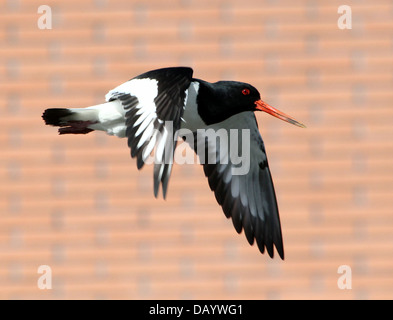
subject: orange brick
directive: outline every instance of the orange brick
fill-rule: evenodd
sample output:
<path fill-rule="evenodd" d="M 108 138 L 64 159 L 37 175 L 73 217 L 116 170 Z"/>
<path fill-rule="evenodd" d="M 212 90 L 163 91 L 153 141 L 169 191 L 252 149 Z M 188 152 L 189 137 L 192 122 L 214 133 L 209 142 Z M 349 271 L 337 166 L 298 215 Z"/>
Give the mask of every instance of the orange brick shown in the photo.
<path fill-rule="evenodd" d="M 92 1 L 45 1 L 53 10 L 53 30 L 41 30 L 37 27 L 39 0 L 4 1 L 0 0 L 0 116 L 0 247 L 0 299 L 289 299 L 391 299 L 393 290 L 392 275 L 393 226 L 391 217 L 393 172 L 392 117 L 392 77 L 391 0 L 381 0 L 376 3 L 352 3 L 353 30 L 340 30 L 337 26 L 339 1 L 320 2 L 282 0 L 279 4 L 269 1 L 173 1 L 169 4 L 154 0 L 144 3 L 130 1 Z M 223 79 L 249 82 L 260 90 L 263 99 L 307 125 L 307 129 L 296 128 L 264 114 L 256 114 L 266 146 L 279 204 L 286 258 L 284 262 L 260 254 L 256 246 L 249 246 L 243 232 L 237 235 L 230 220 L 226 219 L 209 187 L 200 165 L 174 166 L 167 200 L 153 197 L 153 167 L 148 165 L 139 172 L 130 156 L 126 141 L 94 132 L 85 136 L 58 136 L 56 128 L 46 127 L 41 118 L 44 109 L 52 107 L 83 107 L 103 102 L 107 91 L 142 72 L 156 68 L 176 65 L 188 65 L 194 68 L 194 77 L 214 82 Z M 37 269 L 42 263 L 52 266 L 55 286 L 52 290 L 39 290 Z M 337 268 L 344 263 L 352 267 L 353 290 L 339 290 Z"/>

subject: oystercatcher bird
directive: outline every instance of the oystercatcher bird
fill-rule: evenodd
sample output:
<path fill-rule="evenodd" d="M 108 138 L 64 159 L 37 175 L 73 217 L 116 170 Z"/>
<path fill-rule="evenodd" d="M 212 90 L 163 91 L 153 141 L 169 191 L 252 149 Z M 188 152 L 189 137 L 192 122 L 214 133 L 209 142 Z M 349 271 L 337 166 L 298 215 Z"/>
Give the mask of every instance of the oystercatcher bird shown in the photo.
<path fill-rule="evenodd" d="M 53 108 L 45 110 L 42 117 L 47 125 L 59 126 L 59 134 L 85 134 L 95 130 L 104 131 L 110 135 L 127 138 L 132 157 L 137 159 L 137 169 L 142 168 L 145 162 L 153 156 L 154 168 L 154 193 L 156 197 L 161 184 L 165 199 L 173 162 L 173 156 L 179 136 L 189 143 L 199 157 L 210 187 L 227 218 L 232 218 L 233 224 L 239 234 L 243 228 L 248 242 L 252 245 L 255 240 L 261 253 L 267 252 L 273 259 L 275 246 L 280 257 L 284 260 L 284 253 L 281 228 L 275 192 L 264 145 L 258 129 L 254 111 L 264 111 L 278 118 L 301 127 L 305 126 L 287 115 L 263 102 L 257 89 L 246 83 L 231 81 L 222 81 L 210 83 L 193 77 L 193 69 L 186 67 L 172 67 L 150 71 L 135 77 L 112 90 L 106 96 L 106 103 L 85 108 Z M 247 158 L 242 164 L 239 160 L 239 147 Z M 186 138 L 185 129 L 192 133 L 192 138 Z"/>

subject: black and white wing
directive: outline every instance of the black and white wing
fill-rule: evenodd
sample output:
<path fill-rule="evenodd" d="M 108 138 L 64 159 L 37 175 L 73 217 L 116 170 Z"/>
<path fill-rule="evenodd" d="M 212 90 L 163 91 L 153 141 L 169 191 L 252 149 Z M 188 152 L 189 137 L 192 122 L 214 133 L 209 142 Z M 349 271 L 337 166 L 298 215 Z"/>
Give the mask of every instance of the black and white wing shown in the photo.
<path fill-rule="evenodd" d="M 263 142 L 257 127 L 255 116 L 252 112 L 243 112 L 228 119 L 215 126 L 210 126 L 214 129 L 219 130 L 226 127 L 228 140 L 217 138 L 213 144 L 209 137 L 204 139 L 195 135 L 194 150 L 197 145 L 197 151 L 210 187 L 214 191 L 217 202 L 221 205 L 227 218 L 232 218 L 233 225 L 239 234 L 243 228 L 247 239 L 251 246 L 255 239 L 259 249 L 263 254 L 266 248 L 270 258 L 274 255 L 273 244 L 280 256 L 284 260 L 284 253 L 280 222 L 275 192 Z M 248 129 L 249 135 L 242 136 L 244 129 L 246 134 Z M 229 133 L 230 128 L 237 138 Z M 200 153 L 203 149 L 203 160 Z M 249 145 L 245 139 L 249 140 Z"/>
<path fill-rule="evenodd" d="M 166 195 L 168 183 L 173 163 L 173 155 L 176 145 L 177 138 L 175 135 L 180 127 L 188 93 L 188 88 L 192 79 L 193 69 L 185 67 L 175 67 L 155 70 L 147 72 L 138 76 L 110 91 L 106 97 L 107 101 L 119 100 L 124 106 L 126 122 L 126 134 L 132 157 L 136 157 L 138 169 L 142 168 L 144 164 L 149 158 L 154 150 L 154 193 L 157 198 L 160 183 L 162 185 L 164 199 Z"/>

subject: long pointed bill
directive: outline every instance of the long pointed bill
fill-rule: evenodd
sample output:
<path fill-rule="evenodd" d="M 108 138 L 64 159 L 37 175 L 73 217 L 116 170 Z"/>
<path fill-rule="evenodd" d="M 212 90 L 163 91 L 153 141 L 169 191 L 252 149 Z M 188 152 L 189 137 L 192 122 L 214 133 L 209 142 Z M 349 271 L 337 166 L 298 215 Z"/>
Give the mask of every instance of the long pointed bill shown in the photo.
<path fill-rule="evenodd" d="M 255 102 L 257 111 L 258 110 L 263 111 L 273 116 L 292 124 L 303 128 L 307 128 L 306 127 L 305 125 L 300 123 L 284 113 L 274 108 L 261 100 L 259 100 Z"/>

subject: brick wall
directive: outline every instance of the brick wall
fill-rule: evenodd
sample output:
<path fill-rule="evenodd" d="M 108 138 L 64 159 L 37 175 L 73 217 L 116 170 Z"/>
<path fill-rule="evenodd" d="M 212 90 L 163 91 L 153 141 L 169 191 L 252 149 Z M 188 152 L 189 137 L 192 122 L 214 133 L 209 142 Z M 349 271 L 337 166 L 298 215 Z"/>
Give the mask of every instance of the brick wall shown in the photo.
<path fill-rule="evenodd" d="M 393 298 L 393 125 L 393 4 L 390 0 L 360 1 L 218 0 L 129 1 L 99 0 L 77 1 L 0 0 L 0 298 L 35 298 L 174 299 L 185 298 L 202 299 L 335 298 L 340 299 Z M 249 247 L 244 235 L 237 234 L 216 203 L 199 165 L 174 166 L 167 201 L 153 198 L 151 166 L 138 172 L 124 141 L 97 132 L 84 136 L 58 136 L 55 129 L 44 125 L 40 115 L 46 107 L 83 107 L 101 102 L 108 90 L 144 71 L 174 65 L 187 65 L 194 68 L 196 77 L 213 82 L 222 79 L 245 81 L 257 86 L 266 101 L 306 124 L 307 130 L 294 127 L 265 114 L 258 114 L 259 126 L 265 142 L 279 202 L 286 257 L 285 262 L 260 255 L 256 247 Z M 52 270 L 52 290 L 37 289 L 37 267 L 48 264 Z M 52 30 L 39 30 L 37 9 L 43 3 L 52 7 Z M 352 30 L 339 30 L 337 9 L 341 4 L 352 6 Z M 337 285 L 339 265 L 352 267 L 352 290 L 340 290 Z"/>

